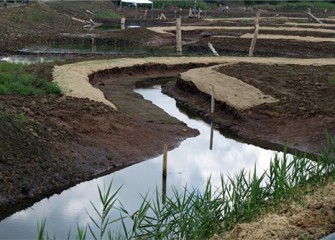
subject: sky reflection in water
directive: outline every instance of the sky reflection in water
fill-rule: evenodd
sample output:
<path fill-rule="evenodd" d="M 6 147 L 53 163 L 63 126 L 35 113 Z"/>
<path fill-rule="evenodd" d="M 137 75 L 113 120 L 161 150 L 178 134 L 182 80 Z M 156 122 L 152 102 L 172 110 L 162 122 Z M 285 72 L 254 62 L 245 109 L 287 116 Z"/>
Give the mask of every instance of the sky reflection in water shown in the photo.
<path fill-rule="evenodd" d="M 134 165 L 104 177 L 80 184 L 70 189 L 39 202 L 28 209 L 17 213 L 6 219 L 0 223 L 0 233 L 1 239 L 36 239 L 37 233 L 37 220 L 42 221 L 45 217 L 49 235 L 55 236 L 59 239 L 64 239 L 71 227 L 71 233 L 76 233 L 77 222 L 82 226 L 91 222 L 84 209 L 93 214 L 93 210 L 90 201 L 98 205 L 99 199 L 97 185 L 102 187 L 105 182 L 106 186 L 113 179 L 114 190 L 122 185 L 122 188 L 117 197 L 128 211 L 132 212 L 139 208 L 142 197 L 147 193 L 151 196 L 156 188 L 161 192 L 162 186 L 162 156 L 159 157 Z M 135 91 L 162 108 L 171 115 L 176 117 L 186 123 L 189 127 L 199 129 L 200 135 L 196 137 L 187 139 L 181 143 L 180 147 L 168 153 L 167 195 L 171 194 L 171 185 L 182 191 L 186 183 L 189 188 L 196 188 L 203 190 L 207 180 L 211 176 L 212 186 L 220 186 L 220 174 L 232 176 L 243 168 L 246 170 L 253 169 L 256 163 L 258 174 L 268 168 L 270 160 L 274 157 L 274 151 L 266 150 L 250 145 L 240 143 L 222 136 L 218 131 L 214 130 L 214 137 L 213 150 L 209 150 L 210 126 L 199 120 L 190 119 L 176 108 L 174 99 L 160 93 L 160 87 L 156 86 L 150 89 L 139 89 Z M 116 211 L 112 218 L 120 217 Z"/>

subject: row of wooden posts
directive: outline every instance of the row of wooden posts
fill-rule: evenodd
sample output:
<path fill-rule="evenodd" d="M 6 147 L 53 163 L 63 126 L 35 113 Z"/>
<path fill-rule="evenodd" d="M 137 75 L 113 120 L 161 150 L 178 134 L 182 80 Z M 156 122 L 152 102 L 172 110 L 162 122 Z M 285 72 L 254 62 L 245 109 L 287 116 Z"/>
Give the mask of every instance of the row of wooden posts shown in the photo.
<path fill-rule="evenodd" d="M 249 57 L 252 57 L 254 52 L 255 47 L 258 34 L 259 30 L 259 20 L 261 11 L 259 10 L 257 10 L 255 22 L 255 28 L 254 33 L 249 50 Z M 182 53 L 182 47 L 181 28 L 181 18 L 177 18 L 176 23 L 176 44 L 177 54 L 181 55 Z M 213 46 L 210 42 L 208 42 L 208 46 L 212 52 L 215 56 L 219 56 L 219 55 Z"/>
<path fill-rule="evenodd" d="M 181 25 L 181 19 L 180 17 L 176 19 L 176 51 L 178 55 L 182 55 L 182 44 Z M 249 56 L 252 58 L 255 47 L 259 29 L 259 24 L 260 10 L 258 10 L 256 14 L 255 27 L 254 35 L 253 37 L 249 51 Z M 208 46 L 212 52 L 215 56 L 219 56 L 219 55 L 213 46 L 210 42 L 208 42 Z M 121 18 L 121 29 L 125 29 L 125 18 Z"/>

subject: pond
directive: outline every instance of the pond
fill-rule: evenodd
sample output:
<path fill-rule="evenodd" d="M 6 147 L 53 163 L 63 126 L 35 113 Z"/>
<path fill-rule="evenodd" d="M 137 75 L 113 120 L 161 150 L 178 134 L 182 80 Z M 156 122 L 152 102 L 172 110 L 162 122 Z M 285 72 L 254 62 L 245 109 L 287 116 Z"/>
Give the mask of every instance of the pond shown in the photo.
<path fill-rule="evenodd" d="M 81 227 L 91 222 L 85 209 L 91 214 L 95 213 L 89 201 L 99 207 L 99 196 L 97 186 L 103 187 L 104 183 L 108 185 L 113 179 L 113 189 L 123 186 L 118 194 L 118 199 L 129 212 L 133 212 L 139 208 L 143 196 L 148 193 L 150 197 L 156 189 L 162 193 L 162 155 L 134 165 L 100 178 L 79 184 L 59 194 L 35 203 L 32 207 L 16 213 L 0 222 L 0 233 L 1 239 L 37 239 L 37 222 L 46 219 L 46 228 L 50 236 L 54 236 L 58 239 L 65 239 L 70 229 L 72 233 L 76 234 L 77 222 Z M 182 142 L 178 148 L 168 152 L 167 191 L 168 196 L 172 194 L 172 185 L 181 193 L 186 185 L 191 189 L 195 188 L 202 191 L 209 177 L 211 177 L 211 182 L 214 187 L 220 185 L 220 175 L 233 175 L 243 169 L 248 170 L 254 168 L 255 164 L 259 173 L 268 168 L 270 160 L 275 156 L 273 151 L 246 144 L 227 138 L 220 134 L 218 130 L 213 129 L 213 145 L 211 150 L 209 146 L 210 140 L 211 126 L 198 119 L 191 119 L 177 108 L 174 99 L 162 94 L 160 86 L 156 86 L 146 89 L 140 89 L 134 90 L 163 109 L 171 115 L 186 123 L 189 127 L 198 129 L 201 133 L 196 137 L 190 138 Z M 117 212 L 113 212 L 112 219 L 120 217 Z"/>

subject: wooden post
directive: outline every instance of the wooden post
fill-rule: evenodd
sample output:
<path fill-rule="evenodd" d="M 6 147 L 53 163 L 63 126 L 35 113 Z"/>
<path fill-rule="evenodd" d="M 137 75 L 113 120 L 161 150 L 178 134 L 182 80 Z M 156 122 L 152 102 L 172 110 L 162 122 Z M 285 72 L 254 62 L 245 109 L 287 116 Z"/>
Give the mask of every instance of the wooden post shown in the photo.
<path fill-rule="evenodd" d="M 211 113 L 214 113 L 215 109 L 215 104 L 214 91 L 214 87 L 215 86 L 211 85 Z M 210 145 L 209 147 L 211 151 L 213 147 L 213 122 L 211 122 L 210 140 Z"/>
<path fill-rule="evenodd" d="M 176 20 L 176 46 L 177 54 L 181 55 L 182 53 L 182 45 L 181 28 L 181 19 L 179 16 Z"/>
<path fill-rule="evenodd" d="M 254 34 L 249 50 L 249 57 L 252 57 L 253 55 L 256 43 L 259 30 L 259 21 L 260 13 L 261 13 L 259 9 L 258 9 L 256 14 L 255 25 L 255 29 Z"/>
<path fill-rule="evenodd" d="M 125 18 L 121 18 L 121 29 L 125 29 Z"/>
<path fill-rule="evenodd" d="M 210 42 L 208 42 L 208 46 L 212 52 L 215 56 L 220 56 L 217 52 L 213 46 Z"/>
<path fill-rule="evenodd" d="M 313 22 L 310 20 L 315 20 L 316 21 L 320 24 L 322 24 L 322 21 L 321 21 L 312 14 L 310 9 L 309 7 L 306 13 L 309 15 L 310 19 L 309 17 L 309 22 Z"/>
<path fill-rule="evenodd" d="M 96 51 L 95 39 L 93 36 L 91 39 L 91 46 L 92 48 L 91 49 L 92 53 L 95 53 Z"/>
<path fill-rule="evenodd" d="M 166 176 L 167 176 L 167 156 L 168 148 L 167 144 L 164 144 L 163 160 L 163 174 L 161 175 Z"/>
<path fill-rule="evenodd" d="M 214 87 L 215 86 L 211 85 L 211 113 L 214 113 L 215 109 L 215 102 L 214 91 Z"/>
<path fill-rule="evenodd" d="M 164 176 L 163 174 L 162 179 L 162 203 L 165 204 L 166 202 L 166 198 L 167 186 L 166 188 L 167 184 L 167 176 Z"/>

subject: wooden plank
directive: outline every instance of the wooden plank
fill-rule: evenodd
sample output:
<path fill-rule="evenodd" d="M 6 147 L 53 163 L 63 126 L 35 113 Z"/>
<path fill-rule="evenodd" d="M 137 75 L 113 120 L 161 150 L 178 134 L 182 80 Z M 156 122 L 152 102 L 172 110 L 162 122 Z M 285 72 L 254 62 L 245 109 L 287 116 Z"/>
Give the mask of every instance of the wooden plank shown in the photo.
<path fill-rule="evenodd" d="M 210 42 L 208 42 L 208 46 L 212 52 L 215 56 L 220 56 L 217 52 L 213 46 Z"/>
<path fill-rule="evenodd" d="M 321 21 L 312 14 L 310 9 L 309 7 L 306 13 L 312 18 L 312 19 L 321 24 L 322 24 L 322 21 Z"/>

